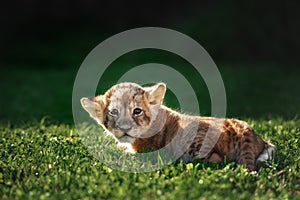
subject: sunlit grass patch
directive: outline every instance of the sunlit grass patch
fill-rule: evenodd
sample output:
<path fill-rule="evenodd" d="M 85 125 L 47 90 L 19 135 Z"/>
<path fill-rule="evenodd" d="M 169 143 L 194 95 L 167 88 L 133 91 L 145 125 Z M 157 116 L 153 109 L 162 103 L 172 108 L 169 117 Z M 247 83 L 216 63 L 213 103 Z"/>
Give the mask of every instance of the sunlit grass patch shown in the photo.
<path fill-rule="evenodd" d="M 1 199 L 22 199 L 26 198 L 35 199 L 68 199 L 91 198 L 106 199 L 110 198 L 141 199 L 173 199 L 177 198 L 188 199 L 219 199 L 230 199 L 234 198 L 243 199 L 253 198 L 258 199 L 299 199 L 300 187 L 299 156 L 300 120 L 291 120 L 287 121 L 282 119 L 262 120 L 248 119 L 249 123 L 254 127 L 257 133 L 277 146 L 277 158 L 272 162 L 269 168 L 262 169 L 257 173 L 249 173 L 242 167 L 230 162 L 226 162 L 219 164 L 209 164 L 199 160 L 185 164 L 181 162 L 174 162 L 162 168 L 146 173 L 127 173 L 114 169 L 109 162 L 122 165 L 128 165 L 124 159 L 122 152 L 117 150 L 113 140 L 102 133 L 98 134 L 99 146 L 104 145 L 106 151 L 110 151 L 116 154 L 105 154 L 108 152 L 102 152 L 109 164 L 104 164 L 93 156 L 85 145 L 82 138 L 77 134 L 77 130 L 72 125 L 50 123 L 46 121 L 27 123 L 20 125 L 1 124 L 0 128 L 1 136 L 0 151 L 1 155 L 0 168 L 0 193 Z"/>

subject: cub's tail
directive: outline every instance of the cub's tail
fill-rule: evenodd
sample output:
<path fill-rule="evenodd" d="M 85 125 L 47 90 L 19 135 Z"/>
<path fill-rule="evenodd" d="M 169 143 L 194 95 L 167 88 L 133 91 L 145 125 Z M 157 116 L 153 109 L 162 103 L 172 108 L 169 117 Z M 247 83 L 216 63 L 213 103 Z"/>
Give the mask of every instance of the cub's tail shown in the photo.
<path fill-rule="evenodd" d="M 258 169 L 262 166 L 269 166 L 269 165 L 268 161 L 274 159 L 275 157 L 276 152 L 276 148 L 275 145 L 272 144 L 268 142 L 265 142 L 265 148 L 262 152 L 258 157 L 256 161 L 256 165 Z"/>

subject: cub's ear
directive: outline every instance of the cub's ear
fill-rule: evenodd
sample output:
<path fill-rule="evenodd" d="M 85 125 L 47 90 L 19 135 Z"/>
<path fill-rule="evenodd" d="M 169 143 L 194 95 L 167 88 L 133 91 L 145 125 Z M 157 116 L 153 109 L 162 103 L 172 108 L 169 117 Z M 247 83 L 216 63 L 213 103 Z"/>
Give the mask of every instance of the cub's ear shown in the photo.
<path fill-rule="evenodd" d="M 85 97 L 81 98 L 81 104 L 84 109 L 90 114 L 90 116 L 100 124 L 104 123 L 103 122 L 104 115 L 105 101 L 104 102 L 105 98 L 104 95 L 100 95 L 96 97 Z"/>
<path fill-rule="evenodd" d="M 166 90 L 166 85 L 163 83 L 157 83 L 157 84 L 151 87 L 146 87 L 144 88 L 148 94 L 148 99 L 150 104 L 154 105 L 158 104 L 162 104 L 163 100 Z"/>

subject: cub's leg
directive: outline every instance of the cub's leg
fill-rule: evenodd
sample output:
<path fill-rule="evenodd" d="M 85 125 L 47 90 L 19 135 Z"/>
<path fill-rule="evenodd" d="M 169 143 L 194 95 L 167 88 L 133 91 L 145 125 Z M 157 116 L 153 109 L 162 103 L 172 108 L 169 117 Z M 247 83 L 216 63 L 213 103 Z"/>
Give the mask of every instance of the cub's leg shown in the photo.
<path fill-rule="evenodd" d="M 257 135 L 255 134 L 253 130 L 250 129 L 243 132 L 241 137 L 239 137 L 237 153 L 237 160 L 236 158 L 237 163 L 241 165 L 245 165 L 248 170 L 253 171 L 257 170 L 256 161 L 257 156 L 263 151 L 265 146 L 265 142 Z"/>
<path fill-rule="evenodd" d="M 255 171 L 257 169 L 255 163 L 256 159 L 255 158 L 255 154 L 249 149 L 250 150 L 246 149 L 243 149 L 245 150 L 241 150 L 240 155 L 237 160 L 237 164 L 238 164 L 246 166 L 246 168 L 250 170 L 251 171 Z"/>

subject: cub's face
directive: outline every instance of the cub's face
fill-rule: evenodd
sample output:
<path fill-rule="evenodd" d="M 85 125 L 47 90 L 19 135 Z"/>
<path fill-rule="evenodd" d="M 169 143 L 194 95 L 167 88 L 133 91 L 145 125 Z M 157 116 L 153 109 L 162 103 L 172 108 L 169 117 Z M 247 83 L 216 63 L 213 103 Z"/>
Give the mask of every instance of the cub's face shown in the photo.
<path fill-rule="evenodd" d="M 162 103 L 166 88 L 165 84 L 159 83 L 151 87 L 142 87 L 134 83 L 129 83 L 125 82 L 116 85 L 109 89 L 105 94 L 94 97 L 85 97 L 80 100 L 83 107 L 90 115 L 94 119 L 117 138 L 120 138 L 124 136 L 136 138 L 141 137 L 146 134 L 152 123 L 156 118 L 160 107 Z"/>

